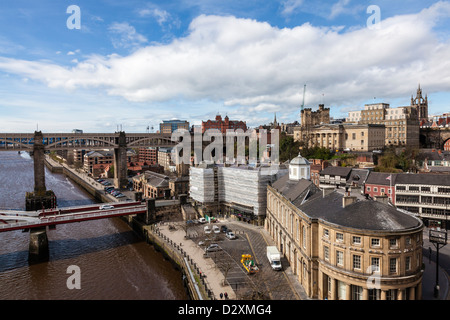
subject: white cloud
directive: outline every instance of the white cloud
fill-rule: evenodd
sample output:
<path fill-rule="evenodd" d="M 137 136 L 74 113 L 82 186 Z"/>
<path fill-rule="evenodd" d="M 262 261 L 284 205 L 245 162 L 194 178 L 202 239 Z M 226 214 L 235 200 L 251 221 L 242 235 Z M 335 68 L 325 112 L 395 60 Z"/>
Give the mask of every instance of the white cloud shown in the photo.
<path fill-rule="evenodd" d="M 303 4 L 303 0 L 286 0 L 281 3 L 282 8 L 282 14 L 286 15 L 290 15 L 291 14 Z"/>
<path fill-rule="evenodd" d="M 282 112 L 297 112 L 301 103 L 303 92 L 303 84 L 307 83 L 306 102 L 307 106 L 315 106 L 322 101 L 322 93 L 331 106 L 355 105 L 372 97 L 387 98 L 412 95 L 419 81 L 426 92 L 450 90 L 450 44 L 439 40 L 435 35 L 434 27 L 438 17 L 450 17 L 450 2 L 440 2 L 430 8 L 413 15 L 396 16 L 382 21 L 381 30 L 358 29 L 344 32 L 340 28 L 328 27 L 314 27 L 307 23 L 294 28 L 275 28 L 267 23 L 227 16 L 199 16 L 190 23 L 188 35 L 166 44 L 150 45 L 138 49 L 127 56 L 92 56 L 70 68 L 42 61 L 26 61 L 0 57 L 0 70 L 43 82 L 54 88 L 64 88 L 72 90 L 79 88 L 97 88 L 106 90 L 108 94 L 121 97 L 134 102 L 171 101 L 177 99 L 187 99 L 191 101 L 210 101 L 223 104 L 227 109 L 234 108 L 240 113 L 273 112 L 277 107 Z M 146 39 L 142 37 L 127 23 L 114 25 L 114 30 L 136 45 L 146 43 Z"/>
<path fill-rule="evenodd" d="M 112 24 L 108 28 L 111 33 L 112 42 L 115 48 L 132 48 L 143 45 L 148 42 L 146 37 L 138 33 L 134 27 L 125 22 L 120 23 L 116 22 Z"/>

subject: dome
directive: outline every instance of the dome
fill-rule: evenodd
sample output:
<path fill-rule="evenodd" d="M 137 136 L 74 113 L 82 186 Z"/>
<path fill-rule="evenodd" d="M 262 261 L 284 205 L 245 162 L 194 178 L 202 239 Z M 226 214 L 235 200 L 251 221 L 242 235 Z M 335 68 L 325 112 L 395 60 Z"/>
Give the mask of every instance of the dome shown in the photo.
<path fill-rule="evenodd" d="M 306 158 L 302 157 L 300 153 L 299 154 L 299 155 L 290 161 L 290 165 L 310 165 L 309 161 Z"/>
<path fill-rule="evenodd" d="M 310 178 L 310 164 L 308 160 L 301 156 L 300 152 L 299 155 L 290 161 L 289 166 L 289 179 L 291 180 L 295 180 L 299 181 L 301 179 L 305 179 L 309 180 Z"/>

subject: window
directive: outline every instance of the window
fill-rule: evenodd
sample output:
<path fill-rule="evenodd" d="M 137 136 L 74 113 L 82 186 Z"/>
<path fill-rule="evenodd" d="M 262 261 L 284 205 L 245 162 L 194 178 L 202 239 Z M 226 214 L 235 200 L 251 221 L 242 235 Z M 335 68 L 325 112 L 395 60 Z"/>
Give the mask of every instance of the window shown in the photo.
<path fill-rule="evenodd" d="M 353 255 L 353 269 L 361 270 L 361 256 L 359 255 Z"/>
<path fill-rule="evenodd" d="M 302 228 L 303 232 L 303 248 L 306 249 L 306 228 L 304 227 Z"/>
<path fill-rule="evenodd" d="M 374 247 L 379 247 L 380 245 L 380 239 L 378 238 L 372 238 L 371 241 L 371 246 Z"/>
<path fill-rule="evenodd" d="M 362 300 L 362 298 L 363 288 L 360 286 L 353 285 L 351 286 L 352 294 L 352 300 Z"/>
<path fill-rule="evenodd" d="M 389 261 L 389 273 L 393 274 L 397 273 L 397 258 L 390 258 Z"/>
<path fill-rule="evenodd" d="M 343 242 L 343 234 L 341 233 L 336 233 L 336 241 Z"/>
<path fill-rule="evenodd" d="M 396 248 L 397 246 L 397 239 L 393 238 L 388 240 L 390 241 L 389 242 L 390 248 Z"/>
<path fill-rule="evenodd" d="M 410 271 L 411 269 L 411 256 L 407 256 L 405 259 L 405 267 L 406 271 Z"/>
<path fill-rule="evenodd" d="M 327 261 L 329 261 L 329 250 L 328 246 L 324 246 L 324 259 Z"/>
<path fill-rule="evenodd" d="M 380 270 L 380 258 L 378 257 L 372 257 L 371 260 L 371 266 L 372 272 L 379 272 Z"/>
<path fill-rule="evenodd" d="M 361 243 L 361 237 L 359 236 L 353 236 L 352 240 L 353 244 L 358 245 L 362 244 Z"/>
<path fill-rule="evenodd" d="M 407 246 L 411 245 L 411 238 L 410 237 L 406 237 L 405 239 L 405 243 Z"/>
<path fill-rule="evenodd" d="M 379 289 L 371 289 L 367 290 L 369 291 L 369 300 L 381 300 L 381 290 Z"/>
<path fill-rule="evenodd" d="M 343 252 L 341 251 L 336 251 L 336 263 L 341 266 L 343 266 L 344 262 L 343 256 Z"/>

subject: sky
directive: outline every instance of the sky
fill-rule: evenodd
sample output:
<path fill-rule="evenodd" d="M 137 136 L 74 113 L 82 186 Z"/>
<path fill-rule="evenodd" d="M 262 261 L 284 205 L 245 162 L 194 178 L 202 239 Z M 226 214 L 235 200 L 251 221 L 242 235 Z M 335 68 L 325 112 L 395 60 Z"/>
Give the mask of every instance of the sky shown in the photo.
<path fill-rule="evenodd" d="M 244 120 L 250 128 L 271 123 L 276 113 L 277 121 L 287 123 L 298 121 L 301 105 L 315 110 L 322 102 L 334 118 L 345 118 L 349 111 L 362 109 L 366 103 L 385 102 L 395 107 L 408 105 L 419 84 L 429 100 L 429 115 L 450 112 L 450 1 L 406 0 L 358 0 L 266 0 L 262 1 L 212 0 L 147 1 L 141 0 L 16 0 L 0 2 L 0 132 L 69 132 L 75 128 L 90 132 L 114 132 L 120 129 L 126 132 L 156 132 L 162 120 L 181 119 L 197 125 L 220 114 L 234 120 Z"/>

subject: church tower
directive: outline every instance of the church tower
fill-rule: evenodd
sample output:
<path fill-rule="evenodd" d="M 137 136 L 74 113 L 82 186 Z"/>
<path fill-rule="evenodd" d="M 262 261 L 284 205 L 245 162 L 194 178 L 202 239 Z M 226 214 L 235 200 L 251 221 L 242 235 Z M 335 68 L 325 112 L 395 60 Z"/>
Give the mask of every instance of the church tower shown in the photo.
<path fill-rule="evenodd" d="M 424 99 L 422 95 L 422 90 L 420 87 L 420 83 L 417 90 L 416 98 L 413 98 L 413 96 L 411 96 L 411 106 L 414 106 L 417 110 L 419 121 L 423 119 L 427 120 L 428 118 L 428 103 L 427 94 Z"/>

